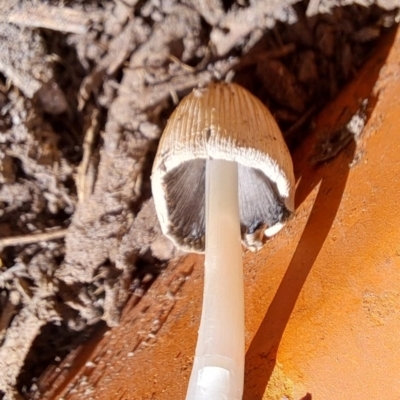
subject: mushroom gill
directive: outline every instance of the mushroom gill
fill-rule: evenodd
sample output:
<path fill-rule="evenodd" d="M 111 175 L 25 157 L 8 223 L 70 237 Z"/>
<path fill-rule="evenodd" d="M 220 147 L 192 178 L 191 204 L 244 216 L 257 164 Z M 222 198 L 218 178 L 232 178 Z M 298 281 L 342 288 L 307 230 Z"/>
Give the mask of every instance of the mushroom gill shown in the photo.
<path fill-rule="evenodd" d="M 169 219 L 168 233 L 173 236 L 178 245 L 185 247 L 189 246 L 197 252 L 204 252 L 205 218 L 205 159 L 195 159 L 181 164 L 166 174 L 164 184 L 165 194 Z M 262 244 L 265 229 L 272 227 L 279 223 L 283 223 L 289 219 L 292 213 L 286 206 L 277 189 L 276 185 L 258 169 L 238 164 L 240 222 L 242 239 L 245 245 L 251 249 L 258 249 Z"/>

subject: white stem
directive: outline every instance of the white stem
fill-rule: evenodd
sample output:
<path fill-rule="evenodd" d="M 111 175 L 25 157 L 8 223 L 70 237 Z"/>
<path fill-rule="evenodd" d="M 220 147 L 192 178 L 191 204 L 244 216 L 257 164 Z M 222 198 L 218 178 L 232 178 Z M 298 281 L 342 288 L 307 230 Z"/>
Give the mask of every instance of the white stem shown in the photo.
<path fill-rule="evenodd" d="M 244 299 L 242 253 L 240 235 L 240 227 L 238 189 L 238 170 L 237 163 L 219 160 L 207 160 L 206 169 L 206 246 L 204 292 L 202 313 L 196 352 L 188 389 L 186 400 L 242 400 L 244 372 Z"/>

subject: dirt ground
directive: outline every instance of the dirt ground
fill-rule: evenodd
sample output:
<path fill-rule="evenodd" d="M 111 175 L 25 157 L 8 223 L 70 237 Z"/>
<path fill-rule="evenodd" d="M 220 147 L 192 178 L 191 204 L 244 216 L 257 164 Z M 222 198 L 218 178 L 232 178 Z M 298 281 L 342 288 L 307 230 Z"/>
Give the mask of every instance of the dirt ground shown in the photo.
<path fill-rule="evenodd" d="M 148 0 L 47 0 L 2 0 L 0 6 L 0 399 L 32 398 L 36 380 L 49 364 L 57 362 L 101 325 L 117 325 L 121 311 L 129 296 L 141 297 L 170 260 L 180 255 L 161 233 L 151 199 L 150 182 L 151 167 L 158 141 L 169 115 L 181 98 L 195 87 L 219 80 L 232 80 L 248 88 L 268 106 L 278 122 L 291 150 L 307 135 L 315 115 L 359 69 L 383 34 L 398 22 L 400 1 L 342 1 L 340 6 L 333 0 L 292 1 Z M 338 153 L 350 140 L 341 132 L 340 140 L 326 144 L 316 161 L 322 162 Z"/>

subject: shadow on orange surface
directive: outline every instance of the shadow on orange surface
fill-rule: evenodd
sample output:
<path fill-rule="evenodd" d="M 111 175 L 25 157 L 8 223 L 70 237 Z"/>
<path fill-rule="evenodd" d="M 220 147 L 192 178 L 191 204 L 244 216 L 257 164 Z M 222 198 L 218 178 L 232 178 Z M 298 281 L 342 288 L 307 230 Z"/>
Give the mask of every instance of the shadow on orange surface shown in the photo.
<path fill-rule="evenodd" d="M 315 137 L 313 141 L 308 140 L 300 151 L 295 152 L 303 157 L 294 159 L 294 167 L 298 186 L 296 192 L 296 211 L 313 189 L 319 185 L 318 193 L 303 232 L 296 249 L 275 295 L 248 349 L 245 362 L 246 368 L 243 400 L 262 400 L 276 362 L 277 354 L 282 337 L 304 284 L 330 231 L 341 203 L 349 173 L 350 165 L 355 158 L 356 145 L 353 139 L 337 158 L 322 165 L 313 166 L 310 159 L 305 159 L 304 155 L 316 151 L 311 146 L 315 141 Z M 373 57 L 364 67 L 358 78 L 350 84 L 342 94 L 343 98 L 343 110 L 329 110 L 328 106 L 318 119 L 316 131 L 321 131 L 327 126 L 331 126 L 333 135 L 348 122 L 351 117 L 360 109 L 360 99 L 368 99 L 368 106 L 366 118 L 368 120 L 375 106 L 377 99 L 372 92 L 396 35 L 395 29 L 384 40 L 379 50 L 380 57 Z M 311 394 L 307 393 L 303 399 L 312 399 Z"/>

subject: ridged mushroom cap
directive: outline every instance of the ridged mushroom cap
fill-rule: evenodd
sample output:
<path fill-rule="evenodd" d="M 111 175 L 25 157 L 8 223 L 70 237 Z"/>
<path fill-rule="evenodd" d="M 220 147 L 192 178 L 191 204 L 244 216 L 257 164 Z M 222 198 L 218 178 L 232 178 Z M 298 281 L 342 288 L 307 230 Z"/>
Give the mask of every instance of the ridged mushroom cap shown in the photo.
<path fill-rule="evenodd" d="M 204 252 L 205 222 L 205 167 L 207 159 L 220 159 L 238 162 L 239 202 L 242 240 L 252 250 L 261 247 L 265 230 L 272 231 L 283 224 L 293 213 L 295 184 L 291 157 L 278 126 L 267 108 L 249 92 L 237 84 L 217 83 L 201 89 L 195 89 L 182 100 L 169 119 L 160 141 L 152 172 L 152 189 L 156 210 L 163 232 L 183 251 Z"/>

